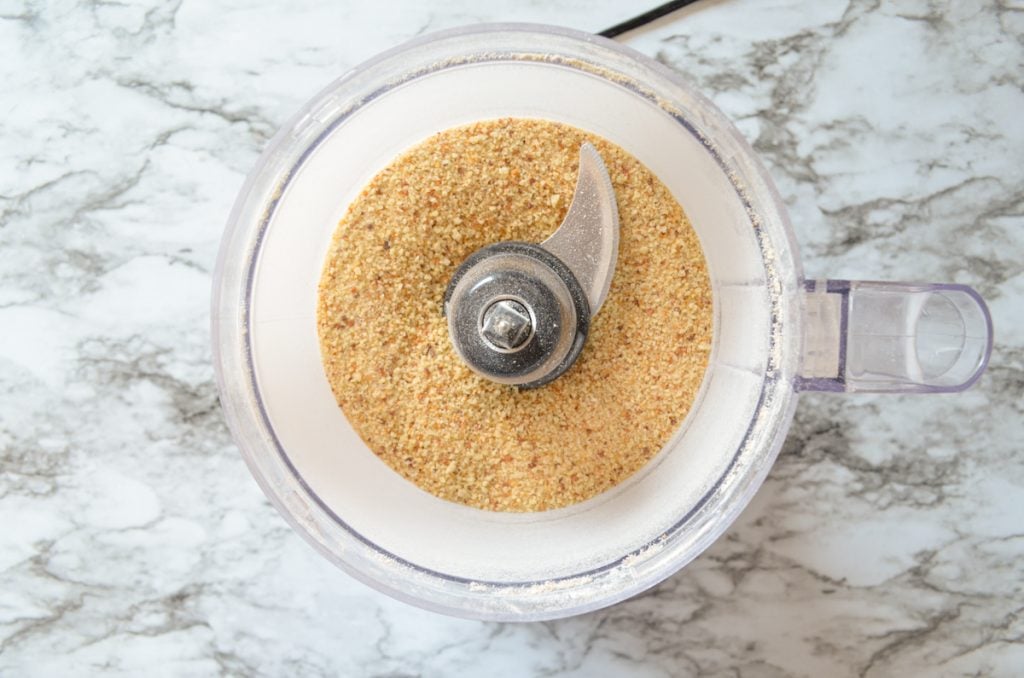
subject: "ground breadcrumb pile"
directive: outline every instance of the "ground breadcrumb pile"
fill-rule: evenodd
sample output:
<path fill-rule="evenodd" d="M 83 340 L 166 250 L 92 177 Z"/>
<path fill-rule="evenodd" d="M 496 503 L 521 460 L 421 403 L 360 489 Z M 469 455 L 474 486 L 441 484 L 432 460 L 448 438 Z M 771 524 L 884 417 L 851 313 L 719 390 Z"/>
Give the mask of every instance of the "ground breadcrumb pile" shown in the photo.
<path fill-rule="evenodd" d="M 373 178 L 338 225 L 319 287 L 318 328 L 324 368 L 339 405 L 368 446 L 395 471 L 425 490 L 447 500 L 495 511 L 541 511 L 577 503 L 612 487 L 638 470 L 660 450 L 683 420 L 702 381 L 711 345 L 712 308 L 710 284 L 698 241 L 684 213 L 663 184 L 632 156 L 604 139 L 563 124 L 531 119 L 500 119 L 442 131 L 407 152 Z M 621 232 L 618 263 L 608 299 L 594 319 L 582 356 L 567 373 L 545 387 L 524 391 L 494 383 L 472 373 L 452 350 L 441 306 L 446 287 L 458 264 L 482 246 L 504 240 L 543 241 L 560 225 L 575 188 L 580 145 L 593 142 L 607 165 L 618 200 Z"/>

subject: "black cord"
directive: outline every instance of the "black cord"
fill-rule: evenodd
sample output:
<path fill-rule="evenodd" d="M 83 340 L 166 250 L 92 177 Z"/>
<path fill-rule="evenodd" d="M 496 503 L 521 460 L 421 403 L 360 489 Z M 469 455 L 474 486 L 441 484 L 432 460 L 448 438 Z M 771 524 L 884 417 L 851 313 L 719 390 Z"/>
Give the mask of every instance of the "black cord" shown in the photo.
<path fill-rule="evenodd" d="M 677 10 L 697 2 L 697 0 L 675 0 L 665 3 L 646 12 L 602 31 L 597 34 L 609 38 L 613 38 L 622 34 L 640 27 L 657 19 Z"/>

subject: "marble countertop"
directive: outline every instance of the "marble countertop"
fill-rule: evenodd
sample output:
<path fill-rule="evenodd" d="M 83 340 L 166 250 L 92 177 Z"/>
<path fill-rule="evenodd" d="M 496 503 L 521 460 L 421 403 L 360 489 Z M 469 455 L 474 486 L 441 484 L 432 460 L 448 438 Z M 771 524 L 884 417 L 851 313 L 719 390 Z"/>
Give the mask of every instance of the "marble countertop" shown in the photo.
<path fill-rule="evenodd" d="M 0 675 L 531 676 L 807 676 L 1020 675 L 1024 667 L 1024 9 L 1020 0 L 956 2 L 841 0 L 708 0 L 621 39 L 682 72 L 731 116 L 763 157 L 790 207 L 809 276 L 952 281 L 975 285 L 990 303 L 997 331 L 991 367 L 975 389 L 947 397 L 805 395 L 786 445 L 761 492 L 727 534 L 687 568 L 645 595 L 597 613 L 549 623 L 499 624 L 445 618 L 388 599 L 336 570 L 287 527 L 253 482 L 224 426 L 213 380 L 208 324 L 209 284 L 221 230 L 243 178 L 278 125 L 321 87 L 365 58 L 423 32 L 479 21 L 535 21 L 599 31 L 656 3 L 612 1 L 388 3 L 246 0 L 46 3 L 0 0 L 0 519 Z"/>

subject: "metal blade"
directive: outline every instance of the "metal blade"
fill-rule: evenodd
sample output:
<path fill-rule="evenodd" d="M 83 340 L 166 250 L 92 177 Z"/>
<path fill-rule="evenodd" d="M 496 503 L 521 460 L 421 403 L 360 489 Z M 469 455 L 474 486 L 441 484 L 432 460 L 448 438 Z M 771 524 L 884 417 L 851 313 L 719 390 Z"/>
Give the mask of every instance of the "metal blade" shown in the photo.
<path fill-rule="evenodd" d="M 596 314 L 607 296 L 616 265 L 619 239 L 619 218 L 614 190 L 603 160 L 595 147 L 585 142 L 580 149 L 578 178 L 572 201 L 562 223 L 551 237 L 539 244 L 567 265 L 582 287 L 588 299 L 591 315 Z"/>

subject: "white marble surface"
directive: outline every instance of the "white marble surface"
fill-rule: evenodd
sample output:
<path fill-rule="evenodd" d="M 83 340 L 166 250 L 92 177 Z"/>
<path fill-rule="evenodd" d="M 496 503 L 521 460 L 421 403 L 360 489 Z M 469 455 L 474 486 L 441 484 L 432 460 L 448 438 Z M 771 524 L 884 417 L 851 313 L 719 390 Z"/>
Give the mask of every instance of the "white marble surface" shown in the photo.
<path fill-rule="evenodd" d="M 219 234 L 240 183 L 275 127 L 315 91 L 352 65 L 417 33 L 482 20 L 541 21 L 596 31 L 656 3 L 619 1 L 379 3 L 250 0 L 127 3 L 0 1 L 0 675 L 528 676 L 766 676 L 1019 675 L 1024 671 L 1024 319 L 1024 2 L 1002 1 L 726 0 L 705 2 L 624 40 L 675 67 L 709 93 L 762 153 L 791 209 L 809 274 L 856 278 L 949 280 L 975 285 L 991 303 L 997 329 L 992 368 L 972 392 L 941 398 L 804 396 L 788 443 L 760 494 L 733 528 L 695 563 L 646 595 L 602 612 L 547 624 L 489 624 L 446 618 L 395 603 L 338 572 L 288 529 L 253 483 L 223 425 L 213 385 L 208 332 L 208 290 Z"/>

